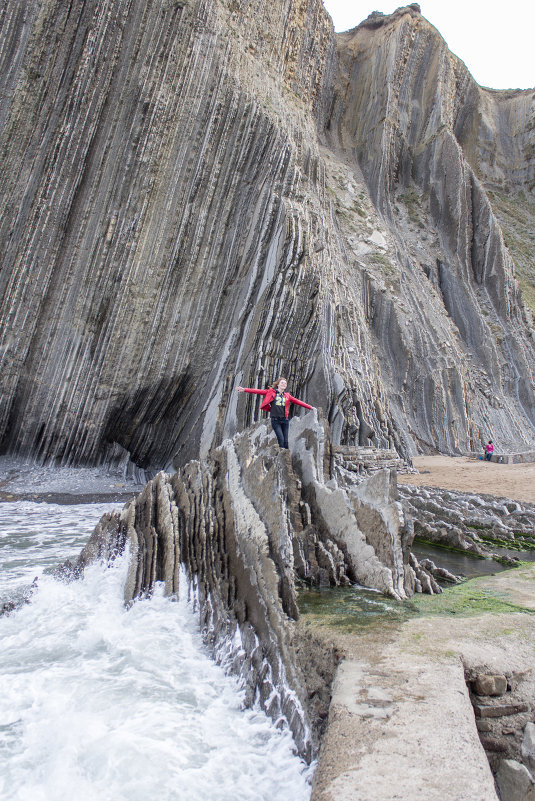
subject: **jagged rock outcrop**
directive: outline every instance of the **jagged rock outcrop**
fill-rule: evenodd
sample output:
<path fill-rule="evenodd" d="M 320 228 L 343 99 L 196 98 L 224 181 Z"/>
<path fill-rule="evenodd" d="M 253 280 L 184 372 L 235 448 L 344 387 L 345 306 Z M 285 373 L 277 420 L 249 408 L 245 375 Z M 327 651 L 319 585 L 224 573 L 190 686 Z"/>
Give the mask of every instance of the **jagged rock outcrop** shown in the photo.
<path fill-rule="evenodd" d="M 406 457 L 420 449 L 467 451 L 490 436 L 504 449 L 520 450 L 535 445 L 534 350 L 531 325 L 513 277 L 513 265 L 485 190 L 533 193 L 533 94 L 481 90 L 414 5 L 386 17 L 376 14 L 353 31 L 336 36 L 320 0 L 245 3 L 217 0 L 14 1 L 1 4 L 0 29 L 1 248 L 0 434 L 2 451 L 71 463 L 127 462 L 153 469 L 185 465 L 255 419 L 256 400 L 237 401 L 234 384 L 264 385 L 283 371 L 295 393 L 326 410 L 334 444 L 363 444 L 371 433 L 379 447 L 393 446 Z"/>
<path fill-rule="evenodd" d="M 336 651 L 312 639 L 303 640 L 294 622 L 298 617 L 296 579 L 313 584 L 343 584 L 351 580 L 377 588 L 401 599 L 414 591 L 415 575 L 409 564 L 409 539 L 395 491 L 395 474 L 387 471 L 345 486 L 330 479 L 327 472 L 329 443 L 325 428 L 312 412 L 291 426 L 291 452 L 279 450 L 273 434 L 264 423 L 225 441 L 202 461 L 193 460 L 171 476 L 160 472 L 120 514 L 104 516 L 75 565 L 64 568 L 78 576 L 88 560 L 113 558 L 129 546 L 130 568 L 125 587 L 126 602 L 151 591 L 155 581 L 164 582 L 167 594 L 178 592 L 181 566 L 185 569 L 199 610 L 202 631 L 217 658 L 243 679 L 249 704 L 257 698 L 273 719 L 286 718 L 300 750 L 309 757 L 315 748 L 329 705 L 329 686 L 336 664 Z"/>
<path fill-rule="evenodd" d="M 437 488 L 400 485 L 399 492 L 410 520 L 414 536 L 419 539 L 483 557 L 492 557 L 507 564 L 515 565 L 515 557 L 500 554 L 500 547 L 512 551 L 526 551 L 535 549 L 535 505 L 524 502 L 512 501 L 506 498 L 493 498 L 470 493 Z"/>

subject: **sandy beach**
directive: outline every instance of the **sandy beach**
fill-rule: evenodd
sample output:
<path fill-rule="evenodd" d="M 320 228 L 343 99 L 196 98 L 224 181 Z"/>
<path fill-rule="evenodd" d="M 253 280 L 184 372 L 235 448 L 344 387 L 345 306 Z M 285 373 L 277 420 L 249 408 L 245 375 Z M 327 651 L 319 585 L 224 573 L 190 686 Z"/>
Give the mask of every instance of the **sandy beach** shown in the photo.
<path fill-rule="evenodd" d="M 439 456 L 421 456 L 413 459 L 414 467 L 418 470 L 418 474 L 398 474 L 398 484 L 426 485 L 461 491 L 488 494 L 515 500 L 535 503 L 535 463 L 519 464 L 501 464 L 463 457 Z"/>

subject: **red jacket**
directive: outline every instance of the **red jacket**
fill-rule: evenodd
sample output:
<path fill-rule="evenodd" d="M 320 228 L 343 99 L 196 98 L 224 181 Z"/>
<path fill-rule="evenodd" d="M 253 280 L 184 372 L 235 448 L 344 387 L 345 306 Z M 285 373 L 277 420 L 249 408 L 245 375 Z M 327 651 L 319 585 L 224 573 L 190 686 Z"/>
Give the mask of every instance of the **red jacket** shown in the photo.
<path fill-rule="evenodd" d="M 276 393 L 276 390 L 272 388 L 266 389 L 260 389 L 244 388 L 244 391 L 250 393 L 264 395 L 265 397 L 260 407 L 264 411 L 269 412 L 271 407 L 271 403 L 275 397 Z M 289 418 L 289 409 L 290 403 L 293 403 L 309 409 L 313 408 L 312 406 L 294 397 L 289 393 L 284 393 L 285 403 L 285 417 Z"/>

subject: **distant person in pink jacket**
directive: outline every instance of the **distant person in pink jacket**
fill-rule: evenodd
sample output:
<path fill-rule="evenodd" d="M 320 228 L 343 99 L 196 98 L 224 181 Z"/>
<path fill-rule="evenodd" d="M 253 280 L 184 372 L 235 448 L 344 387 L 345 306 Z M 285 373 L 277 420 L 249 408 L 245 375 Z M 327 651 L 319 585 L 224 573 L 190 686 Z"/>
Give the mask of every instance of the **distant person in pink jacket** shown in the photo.
<path fill-rule="evenodd" d="M 494 446 L 492 440 L 489 440 L 488 444 L 485 447 L 485 460 L 490 461 L 491 461 L 493 453 L 494 453 Z"/>
<path fill-rule="evenodd" d="M 239 392 L 245 392 L 255 394 L 259 394 L 265 396 L 260 408 L 265 411 L 269 412 L 273 429 L 276 435 L 279 446 L 288 450 L 289 412 L 290 403 L 296 404 L 308 409 L 312 409 L 316 408 L 294 397 L 289 393 L 285 391 L 287 387 L 287 380 L 281 376 L 269 389 L 262 389 L 246 388 L 239 386 L 235 389 Z"/>

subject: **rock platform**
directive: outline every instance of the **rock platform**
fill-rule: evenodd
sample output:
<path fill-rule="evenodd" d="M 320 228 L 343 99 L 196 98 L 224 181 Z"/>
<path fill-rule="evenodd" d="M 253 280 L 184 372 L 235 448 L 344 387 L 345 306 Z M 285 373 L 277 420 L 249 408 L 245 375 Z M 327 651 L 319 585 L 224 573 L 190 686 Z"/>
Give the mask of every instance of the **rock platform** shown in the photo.
<path fill-rule="evenodd" d="M 369 474 L 384 469 L 394 469 L 398 472 L 407 472 L 411 470 L 405 461 L 400 457 L 395 449 L 378 448 L 371 446 L 331 446 L 333 465 L 359 474 Z"/>
<path fill-rule="evenodd" d="M 526 754 L 534 713 L 534 681 L 535 615 L 518 612 L 502 614 L 490 613 L 471 615 L 465 611 L 458 615 L 421 616 L 399 624 L 346 635 L 328 631 L 346 657 L 338 668 L 334 684 L 327 731 L 324 736 L 312 801 L 447 801 L 498 801 L 490 759 L 498 773 L 503 801 L 514 798 L 531 798 L 532 780 L 522 754 Z M 477 588 L 498 593 L 524 609 L 535 610 L 535 566 L 477 580 Z M 499 711 L 499 753 L 485 753 L 485 733 L 476 724 L 477 706 L 493 706 Z M 505 694 L 498 699 L 475 695 L 474 688 L 484 693 L 474 676 L 505 676 Z M 525 795 L 510 795 L 507 787 L 515 785 L 514 793 L 521 791 L 516 775 L 525 779 Z M 492 687 L 504 690 L 496 680 Z M 433 603 L 442 603 L 440 596 Z"/>
<path fill-rule="evenodd" d="M 501 464 L 523 464 L 535 462 L 535 451 L 532 450 L 524 452 L 512 453 L 504 453 L 497 450 L 492 454 L 490 461 Z M 463 453 L 464 458 L 474 459 L 478 460 L 482 458 L 482 454 L 471 452 Z"/>

